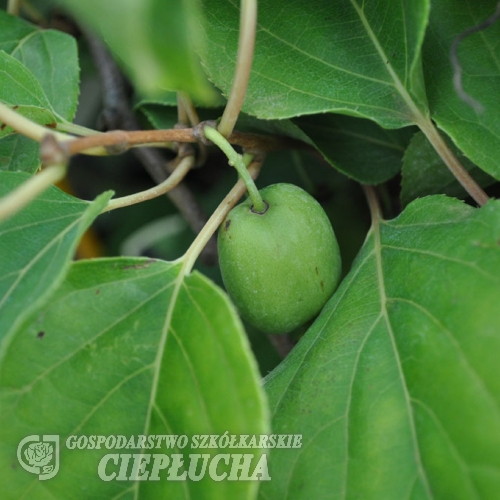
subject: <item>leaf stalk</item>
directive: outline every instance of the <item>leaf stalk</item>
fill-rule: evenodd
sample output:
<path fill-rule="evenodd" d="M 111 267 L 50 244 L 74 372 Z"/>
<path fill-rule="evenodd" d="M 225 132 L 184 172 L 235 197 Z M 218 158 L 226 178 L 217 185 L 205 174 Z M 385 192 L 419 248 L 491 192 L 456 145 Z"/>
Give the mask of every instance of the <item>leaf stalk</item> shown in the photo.
<path fill-rule="evenodd" d="M 240 14 L 240 26 L 237 57 L 236 67 L 230 94 L 219 125 L 217 130 L 225 137 L 229 137 L 233 130 L 239 115 L 246 93 L 250 76 L 254 50 L 257 19 L 257 0 L 242 0 Z"/>
<path fill-rule="evenodd" d="M 236 204 L 246 191 L 246 186 L 241 177 L 231 190 L 219 205 L 195 239 L 183 257 L 183 274 L 186 275 L 190 273 L 199 255 L 212 236 L 225 219 L 230 211 Z M 251 163 L 248 168 L 248 173 L 252 178 L 256 178 L 262 166 L 262 161 L 258 160 Z"/>
<path fill-rule="evenodd" d="M 107 205 L 102 211 L 103 213 L 112 210 L 132 205 L 156 198 L 175 188 L 179 184 L 195 163 L 194 156 L 190 155 L 182 159 L 174 170 L 166 180 L 150 189 L 115 199 L 109 201 Z"/>
<path fill-rule="evenodd" d="M 483 206 L 489 201 L 489 197 L 468 172 L 448 146 L 439 132 L 431 120 L 428 118 L 417 123 L 445 164 L 458 181 L 479 206 Z"/>

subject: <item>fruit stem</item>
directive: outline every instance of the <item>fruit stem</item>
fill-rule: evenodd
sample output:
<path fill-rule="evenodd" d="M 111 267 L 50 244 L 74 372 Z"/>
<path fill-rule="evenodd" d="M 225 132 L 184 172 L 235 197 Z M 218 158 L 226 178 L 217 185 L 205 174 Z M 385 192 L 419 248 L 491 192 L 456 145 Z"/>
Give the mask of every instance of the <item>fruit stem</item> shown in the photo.
<path fill-rule="evenodd" d="M 240 27 L 237 58 L 236 66 L 231 91 L 218 128 L 219 132 L 225 137 L 229 137 L 238 118 L 245 96 L 250 76 L 254 50 L 257 19 L 257 0 L 241 0 L 240 23 Z"/>
<path fill-rule="evenodd" d="M 230 165 L 234 166 L 247 189 L 250 198 L 251 198 L 254 212 L 259 213 L 264 213 L 267 209 L 267 205 L 263 200 L 254 182 L 247 169 L 246 164 L 249 160 L 248 156 L 244 157 L 236 152 L 231 145 L 222 134 L 213 128 L 206 126 L 204 129 L 205 137 L 218 146 L 226 155 Z"/>
<path fill-rule="evenodd" d="M 245 191 L 246 185 L 241 177 L 231 190 L 219 205 L 195 239 L 185 254 L 179 260 L 183 261 L 182 270 L 182 274 L 186 275 L 190 273 L 199 255 L 217 229 L 225 219 L 232 208 L 234 207 Z M 262 161 L 254 161 L 249 166 L 248 175 L 256 178 L 262 165 Z"/>

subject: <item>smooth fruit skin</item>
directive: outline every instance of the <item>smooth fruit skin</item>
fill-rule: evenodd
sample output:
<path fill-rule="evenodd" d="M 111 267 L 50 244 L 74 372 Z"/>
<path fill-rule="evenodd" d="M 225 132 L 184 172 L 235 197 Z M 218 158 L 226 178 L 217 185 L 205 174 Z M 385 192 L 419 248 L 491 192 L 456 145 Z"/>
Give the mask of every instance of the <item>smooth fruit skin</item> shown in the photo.
<path fill-rule="evenodd" d="M 315 199 L 299 187 L 289 184 L 274 184 L 260 191 L 262 197 L 269 207 L 263 215 L 252 212 L 250 199 L 235 207 L 220 227 L 218 238 L 219 260 L 223 280 L 229 294 L 244 319 L 265 333 L 282 333 L 289 332 L 316 316 L 337 287 L 341 272 L 341 260 L 337 241 L 327 215 Z"/>

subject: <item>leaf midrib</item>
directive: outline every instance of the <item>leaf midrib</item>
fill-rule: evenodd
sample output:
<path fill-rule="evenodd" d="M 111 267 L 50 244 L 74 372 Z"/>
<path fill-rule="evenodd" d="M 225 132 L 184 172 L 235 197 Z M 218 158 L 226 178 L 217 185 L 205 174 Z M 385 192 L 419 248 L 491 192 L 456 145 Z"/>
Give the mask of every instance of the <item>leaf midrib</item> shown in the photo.
<path fill-rule="evenodd" d="M 356 11 L 375 49 L 383 62 L 388 61 L 385 66 L 392 80 L 397 91 L 403 99 L 415 121 L 422 121 L 424 118 L 420 110 L 413 100 L 398 76 L 384 51 L 364 14 L 363 9 L 358 4 L 356 0 L 349 0 Z"/>
<path fill-rule="evenodd" d="M 382 258 L 382 247 L 380 229 L 380 219 L 376 213 L 373 219 L 372 228 L 374 239 L 374 251 L 376 259 L 377 277 L 379 288 L 380 301 L 381 309 L 387 328 L 399 374 L 399 377 L 404 394 L 408 419 L 414 451 L 414 456 L 416 464 L 424 485 L 428 498 L 433 498 L 427 476 L 423 467 L 418 441 L 412 406 L 411 407 L 410 396 L 403 370 L 392 326 L 387 309 L 387 296 L 385 288 L 385 282 Z"/>

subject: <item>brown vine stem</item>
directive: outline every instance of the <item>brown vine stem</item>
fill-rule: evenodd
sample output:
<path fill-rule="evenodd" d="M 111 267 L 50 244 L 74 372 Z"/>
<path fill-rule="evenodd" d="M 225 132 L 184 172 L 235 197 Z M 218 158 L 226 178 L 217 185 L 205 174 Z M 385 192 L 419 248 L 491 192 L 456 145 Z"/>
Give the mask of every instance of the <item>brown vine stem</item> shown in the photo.
<path fill-rule="evenodd" d="M 479 206 L 482 206 L 488 202 L 489 198 L 482 188 L 477 183 L 463 166 L 448 146 L 431 120 L 427 118 L 417 123 L 420 128 L 448 168 L 458 181 Z"/>
<path fill-rule="evenodd" d="M 131 147 L 144 146 L 165 146 L 172 142 L 185 143 L 194 143 L 199 141 L 193 133 L 193 128 L 161 130 L 143 130 L 130 131 L 118 130 L 81 137 L 76 137 L 55 132 L 51 129 L 35 123 L 16 112 L 4 104 L 0 102 L 0 122 L 12 128 L 17 132 L 39 142 L 48 134 L 52 135 L 67 148 L 67 153 L 71 156 L 79 153 L 95 155 L 107 155 L 123 153 Z M 231 144 L 239 146 L 249 152 L 266 152 L 283 149 L 306 149 L 313 150 L 312 147 L 302 142 L 291 138 L 250 133 L 233 132 L 228 139 Z"/>
<path fill-rule="evenodd" d="M 106 133 L 73 139 L 67 143 L 68 153 L 72 155 L 99 148 L 106 148 L 109 154 L 115 154 L 123 152 L 134 146 L 159 145 L 172 142 L 187 143 L 194 143 L 198 140 L 193 133 L 193 128 L 156 130 L 134 131 L 111 131 Z M 228 139 L 231 144 L 237 145 L 250 152 L 257 151 L 268 152 L 273 150 L 298 148 L 302 149 L 311 147 L 304 143 L 290 138 L 238 132 L 233 132 Z"/>
<path fill-rule="evenodd" d="M 183 258 L 182 274 L 186 275 L 190 273 L 198 257 L 205 246 L 222 223 L 230 211 L 236 204 L 246 191 L 245 183 L 240 179 L 239 180 L 219 205 L 195 239 L 187 251 Z M 252 179 L 255 179 L 258 175 L 262 166 L 263 160 L 259 160 L 251 163 L 247 169 Z"/>

